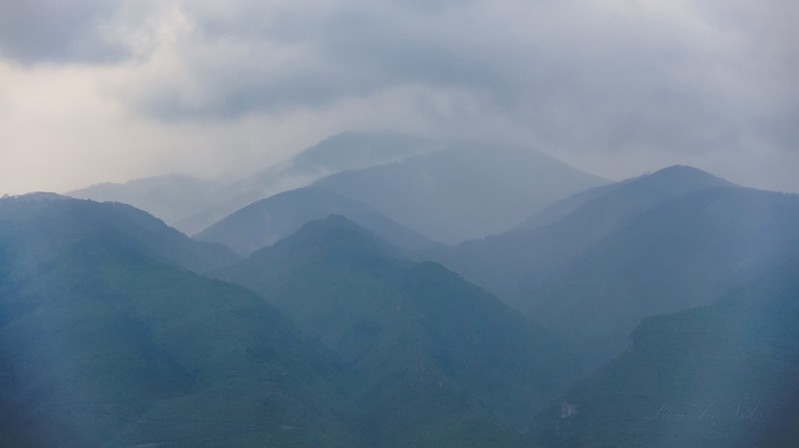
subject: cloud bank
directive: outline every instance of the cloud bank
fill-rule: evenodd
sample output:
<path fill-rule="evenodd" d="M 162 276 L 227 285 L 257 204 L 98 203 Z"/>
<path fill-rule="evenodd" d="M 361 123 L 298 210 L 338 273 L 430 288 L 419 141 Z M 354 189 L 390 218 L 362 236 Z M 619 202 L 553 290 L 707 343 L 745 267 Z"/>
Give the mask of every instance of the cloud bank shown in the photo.
<path fill-rule="evenodd" d="M 799 192 L 799 148 L 799 31 L 799 6 L 787 0 L 679 0 L 664 2 L 651 0 L 497 1 L 460 0 L 363 2 L 352 0 L 257 1 L 253 0 L 74 0 L 70 2 L 0 0 L 0 193 L 17 193 L 34 189 L 65 190 L 91 183 L 177 171 L 208 176 L 234 175 L 275 162 L 331 134 L 350 129 L 388 129 L 448 137 L 461 136 L 522 142 L 598 174 L 620 178 L 674 163 L 689 163 L 749 185 Z"/>

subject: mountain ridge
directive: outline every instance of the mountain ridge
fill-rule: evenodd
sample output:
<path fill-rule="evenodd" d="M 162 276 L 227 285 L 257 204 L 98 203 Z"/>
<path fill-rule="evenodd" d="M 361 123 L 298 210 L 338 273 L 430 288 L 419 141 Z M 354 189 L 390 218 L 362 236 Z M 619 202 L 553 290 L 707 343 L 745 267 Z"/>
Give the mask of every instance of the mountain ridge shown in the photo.
<path fill-rule="evenodd" d="M 404 261 L 394 257 L 397 251 L 346 218 L 331 215 L 328 219 L 308 223 L 296 233 L 272 246 L 257 251 L 248 258 L 217 273 L 220 278 L 251 288 L 288 314 L 303 328 L 340 356 L 345 365 L 365 378 L 359 401 L 364 422 L 373 421 L 371 415 L 391 414 L 417 436 L 418 426 L 426 427 L 439 418 L 417 409 L 433 421 L 423 423 L 415 416 L 399 417 L 405 406 L 460 410 L 462 418 L 488 422 L 498 420 L 517 427 L 527 426 L 537 406 L 541 406 L 549 394 L 560 387 L 570 371 L 568 356 L 548 334 L 480 288 L 470 284 L 437 263 Z M 383 435 L 370 440 L 380 446 L 398 446 Z M 338 245 L 359 249 L 343 253 Z M 427 389 L 433 384 L 440 384 L 438 393 Z M 398 380 L 405 391 L 392 384 Z M 441 422 L 444 428 L 453 424 Z"/>
<path fill-rule="evenodd" d="M 253 203 L 229 215 L 196 235 L 197 239 L 224 244 L 241 253 L 247 253 L 272 244 L 296 231 L 307 222 L 323 218 L 331 214 L 345 215 L 392 244 L 411 251 L 436 245 L 432 240 L 392 221 L 366 204 L 317 187 L 306 187 L 287 191 Z"/>
<path fill-rule="evenodd" d="M 543 280 L 558 269 L 592 248 L 615 230 L 654 206 L 689 192 L 717 186 L 734 186 L 727 181 L 694 168 L 674 165 L 653 173 L 585 191 L 554 204 L 510 231 L 482 239 L 463 242 L 452 248 L 435 247 L 421 255 L 441 262 L 470 280 L 488 289 L 516 307 L 525 300 L 521 282 L 532 283 Z"/>

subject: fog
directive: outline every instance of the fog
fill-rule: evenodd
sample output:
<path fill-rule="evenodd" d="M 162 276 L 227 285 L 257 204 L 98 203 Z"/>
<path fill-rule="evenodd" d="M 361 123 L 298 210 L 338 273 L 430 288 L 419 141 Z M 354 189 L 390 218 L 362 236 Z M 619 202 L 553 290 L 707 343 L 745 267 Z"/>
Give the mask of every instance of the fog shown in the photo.
<path fill-rule="evenodd" d="M 210 178 L 241 176 L 284 159 L 330 135 L 349 130 L 391 130 L 434 137 L 497 139 L 544 151 L 579 168 L 607 178 L 620 179 L 676 163 L 693 165 L 747 186 L 799 192 L 799 163 L 799 85 L 799 37 L 794 26 L 799 19 L 799 6 L 790 1 L 621 1 L 578 0 L 570 2 L 505 0 L 486 2 L 464 0 L 360 2 L 341 0 L 279 2 L 221 1 L 78 0 L 66 5 L 42 0 L 0 0 L 0 195 L 39 190 L 66 191 L 92 184 L 175 172 Z"/>

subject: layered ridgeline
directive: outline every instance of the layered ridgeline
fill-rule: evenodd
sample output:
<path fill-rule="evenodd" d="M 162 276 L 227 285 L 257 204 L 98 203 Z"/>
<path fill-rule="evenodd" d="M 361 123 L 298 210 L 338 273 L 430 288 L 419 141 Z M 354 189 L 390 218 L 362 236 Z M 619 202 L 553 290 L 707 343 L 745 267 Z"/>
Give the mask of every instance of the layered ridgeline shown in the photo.
<path fill-rule="evenodd" d="M 126 202 L 155 214 L 177 228 L 191 235 L 198 233 L 232 213 L 254 202 L 282 192 L 306 186 L 322 179 L 318 184 L 342 196 L 366 203 L 388 218 L 436 240 L 452 243 L 502 232 L 520 223 L 532 212 L 579 191 L 606 183 L 603 179 L 587 174 L 550 157 L 527 148 L 518 148 L 505 145 L 445 144 L 405 135 L 386 132 L 350 132 L 330 137 L 287 161 L 233 182 L 207 182 L 180 176 L 164 176 L 133 181 L 123 184 L 104 184 L 69 193 L 76 197 L 99 200 Z"/>
<path fill-rule="evenodd" d="M 157 261 L 201 272 L 228 264 L 236 260 L 237 256 L 228 248 L 219 244 L 196 241 L 165 225 L 162 221 L 147 213 L 126 204 L 109 202 L 103 203 L 69 198 L 50 193 L 36 193 L 22 196 L 0 199 L 0 220 L 7 231 L 13 230 L 14 234 L 24 239 L 26 250 L 34 256 L 45 256 L 77 241 L 91 238 L 120 250 L 143 254 Z"/>
<path fill-rule="evenodd" d="M 539 283 L 529 286 L 525 311 L 549 328 L 582 354 L 582 358 L 590 365 L 606 361 L 625 347 L 629 333 L 643 317 L 677 311 L 708 303 L 732 287 L 761 274 L 799 252 L 799 196 L 740 188 L 723 187 L 694 192 L 655 207 L 613 233 L 590 251 Z"/>
<path fill-rule="evenodd" d="M 203 250 L 186 250 L 188 238 L 132 207 L 72 200 L 46 194 L 0 200 L 0 419 L 0 445 L 7 447 L 233 446 L 358 446 L 358 440 L 340 417 L 342 381 L 339 370 L 323 350 L 303 338 L 290 321 L 249 290 L 205 278 L 167 263 L 201 262 L 209 245 L 193 242 Z"/>
<path fill-rule="evenodd" d="M 229 214 L 253 202 L 287 190 L 305 186 L 325 176 L 346 170 L 360 169 L 375 165 L 388 163 L 436 148 L 435 143 L 422 139 L 390 132 L 349 132 L 333 136 L 307 149 L 287 161 L 257 172 L 244 178 L 226 182 L 201 180 L 186 176 L 170 175 L 139 179 L 121 184 L 106 183 L 70 192 L 70 196 L 101 201 L 114 201 L 127 203 L 151 213 L 173 226 L 189 234 L 197 233 Z"/>
<path fill-rule="evenodd" d="M 394 249 L 342 217 L 318 222 L 225 271 L 262 291 L 300 323 L 299 328 L 263 298 L 242 287 L 202 277 L 182 267 L 203 260 L 203 250 L 219 251 L 217 246 L 192 241 L 147 214 L 125 205 L 76 200 L 52 195 L 32 195 L 0 200 L 0 445 L 12 447 L 222 446 L 339 447 L 394 446 L 445 447 L 530 447 L 530 440 L 521 434 L 546 401 L 563 388 L 571 372 L 569 358 L 550 337 L 484 291 L 473 286 L 436 264 L 394 261 Z M 305 337 L 302 330 L 323 343 Z"/>
<path fill-rule="evenodd" d="M 580 191 L 608 183 L 604 180 L 578 170 L 549 156 L 531 149 L 498 144 L 494 145 L 464 143 L 450 145 L 447 149 L 424 154 L 391 164 L 378 166 L 358 171 L 348 171 L 321 179 L 316 185 L 366 203 L 395 221 L 440 242 L 453 243 L 499 233 L 516 226 L 533 212 Z"/>
<path fill-rule="evenodd" d="M 655 314 L 677 311 L 709 302 L 734 285 L 763 270 L 799 248 L 799 201 L 796 196 L 737 187 L 724 180 L 689 167 L 673 167 L 612 186 L 589 190 L 546 209 L 515 231 L 495 237 L 462 244 L 450 250 L 439 250 L 429 255 L 478 284 L 483 285 L 556 334 L 577 352 L 588 369 L 605 362 L 624 349 L 629 334 L 642 318 Z"/>
<path fill-rule="evenodd" d="M 221 243 L 241 253 L 249 253 L 275 242 L 295 232 L 308 222 L 324 218 L 332 214 L 343 215 L 393 245 L 409 251 L 416 251 L 433 246 L 434 242 L 418 233 L 396 223 L 362 202 L 350 199 L 319 187 L 306 187 L 278 194 L 253 203 L 230 215 L 198 234 L 195 238 L 206 241 Z"/>
<path fill-rule="evenodd" d="M 732 186 L 729 182 L 696 169 L 682 166 L 675 166 L 633 179 L 584 191 L 557 202 L 535 213 L 511 231 L 482 239 L 467 241 L 450 248 L 439 246 L 427 251 L 424 255 L 446 265 L 471 281 L 487 288 L 512 305 L 524 308 L 529 300 L 529 288 L 590 250 L 610 235 L 653 207 L 691 192 L 713 187 Z"/>
<path fill-rule="evenodd" d="M 420 446 L 497 446 L 522 440 L 515 430 L 526 428 L 536 410 L 564 385 L 573 372 L 569 358 L 550 336 L 480 288 L 471 285 L 438 264 L 395 260 L 396 250 L 344 217 L 335 216 L 307 224 L 297 233 L 250 256 L 238 264 L 218 272 L 220 277 L 252 288 L 290 315 L 306 331 L 313 335 L 339 356 L 346 367 L 360 378 L 355 407 L 360 410 L 355 423 L 365 429 L 368 445 L 387 447 Z"/>
<path fill-rule="evenodd" d="M 438 148 L 438 143 L 426 139 L 392 132 L 345 132 L 325 139 L 288 160 L 228 184 L 219 192 L 221 199 L 207 208 L 176 222 L 176 226 L 190 234 L 199 232 L 233 212 L 249 204 L 281 192 L 306 186 L 323 177 L 348 170 L 356 170 L 398 161 L 422 153 L 432 151 Z"/>
<path fill-rule="evenodd" d="M 82 199 L 87 199 L 103 202 L 107 201 L 125 203 L 146 211 L 172 225 L 225 199 L 219 191 L 224 187 L 224 183 L 181 175 L 170 174 L 137 179 L 122 183 L 105 183 L 94 185 L 67 193 L 71 197 Z"/>
<path fill-rule="evenodd" d="M 799 446 L 799 329 L 799 264 L 794 256 L 793 261 L 772 270 L 751 283 L 734 289 L 711 305 L 674 314 L 648 318 L 633 332 L 631 347 L 617 359 L 575 388 L 541 417 L 539 431 L 545 446 L 593 448 L 693 448 L 716 447 L 743 448 L 789 448 Z"/>

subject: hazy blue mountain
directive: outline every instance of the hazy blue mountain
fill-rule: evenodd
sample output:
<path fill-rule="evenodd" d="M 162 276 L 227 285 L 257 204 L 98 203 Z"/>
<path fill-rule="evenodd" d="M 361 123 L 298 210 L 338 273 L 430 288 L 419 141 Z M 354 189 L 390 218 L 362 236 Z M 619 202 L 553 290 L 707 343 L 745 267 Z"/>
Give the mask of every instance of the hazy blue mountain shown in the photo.
<path fill-rule="evenodd" d="M 424 139 L 392 132 L 348 132 L 332 136 L 307 149 L 285 162 L 275 165 L 227 185 L 217 193 L 221 197 L 212 204 L 176 222 L 176 226 L 190 234 L 198 233 L 232 213 L 256 201 L 272 196 L 281 192 L 306 186 L 323 177 L 347 170 L 355 170 L 388 163 L 431 150 L 436 147 L 435 143 Z"/>
<path fill-rule="evenodd" d="M 291 160 L 291 169 L 305 172 L 315 170 L 325 174 L 336 171 L 355 170 L 402 160 L 411 156 L 430 151 L 437 147 L 437 143 L 422 138 L 389 131 L 360 131 L 358 132 L 346 132 L 329 137 L 316 145 L 301 152 Z"/>
<path fill-rule="evenodd" d="M 171 240 L 183 238 L 198 247 L 216 247 L 194 242 L 147 214 L 126 205 L 78 200 L 52 195 L 34 195 L 0 200 L 0 445 L 11 447 L 225 446 L 326 447 L 530 447 L 530 440 L 519 432 L 546 400 L 563 387 L 570 371 L 568 358 L 552 338 L 486 293 L 436 264 L 393 261 L 394 249 L 342 217 L 309 224 L 298 233 L 228 269 L 259 274 L 256 282 L 274 303 L 282 303 L 317 341 L 307 338 L 290 320 L 251 290 L 201 276 L 173 265 L 194 254 Z"/>
<path fill-rule="evenodd" d="M 53 194 L 34 194 L 0 199 L 0 225 L 14 226 L 18 232 L 37 236 L 29 241 L 44 255 L 75 240 L 91 237 L 100 239 L 128 251 L 147 254 L 164 262 L 200 272 L 231 263 L 238 258 L 231 250 L 221 245 L 194 240 L 167 226 L 160 220 L 147 213 L 126 204 L 106 202 L 102 203 L 86 200 L 79 200 Z"/>
<path fill-rule="evenodd" d="M 352 200 L 318 187 L 307 187 L 281 193 L 253 203 L 235 212 L 196 235 L 197 239 L 213 242 L 221 243 L 241 253 L 248 253 L 272 244 L 293 233 L 310 221 L 321 219 L 333 214 L 345 216 L 381 238 L 398 247 L 411 251 L 434 246 L 434 242 L 420 234 L 398 224 L 387 218 L 363 202 Z"/>
<path fill-rule="evenodd" d="M 127 206 L 36 196 L 0 200 L 0 445 L 7 447 L 238 446 L 358 447 L 359 441 L 339 414 L 343 409 L 341 371 L 323 349 L 304 338 L 289 320 L 250 291 L 165 264 L 164 249 L 152 243 L 152 218 Z"/>
<path fill-rule="evenodd" d="M 654 173 L 621 182 L 584 191 L 545 208 L 511 231 L 479 240 L 468 241 L 451 248 L 438 247 L 424 254 L 459 273 L 471 281 L 485 287 L 513 305 L 518 306 L 528 301 L 528 290 L 533 285 L 590 250 L 610 235 L 653 207 L 690 192 L 713 187 L 732 186 L 729 182 L 697 169 L 683 166 L 673 166 Z"/>
<path fill-rule="evenodd" d="M 794 256 L 793 262 L 765 274 L 751 284 L 734 289 L 712 305 L 678 313 L 648 318 L 633 332 L 631 346 L 617 359 L 572 390 L 542 416 L 539 430 L 548 446 L 591 448 L 617 447 L 622 448 L 702 448 L 706 447 L 749 448 L 755 447 L 786 448 L 799 446 L 799 329 L 799 264 Z"/>
<path fill-rule="evenodd" d="M 542 282 L 529 285 L 525 310 L 581 352 L 588 362 L 604 361 L 622 349 L 629 333 L 642 318 L 651 315 L 676 311 L 708 303 L 733 286 L 749 279 L 799 252 L 799 196 L 733 187 L 721 187 L 691 193 L 656 207 L 615 231 L 601 243 Z"/>
<path fill-rule="evenodd" d="M 358 424 L 366 429 L 367 442 L 374 446 L 496 446 L 504 444 L 530 446 L 513 428 L 525 428 L 535 411 L 571 377 L 571 359 L 550 336 L 485 291 L 470 284 L 438 264 L 395 260 L 396 249 L 343 217 L 332 216 L 324 220 L 312 222 L 293 235 L 218 273 L 222 278 L 250 287 L 295 319 L 299 325 L 339 355 L 344 365 L 362 378 L 356 401 Z"/>
<path fill-rule="evenodd" d="M 155 215 L 169 224 L 190 235 L 199 232 L 233 212 L 251 203 L 284 191 L 306 186 L 322 177 L 345 170 L 358 169 L 391 162 L 436 148 L 436 144 L 423 139 L 392 132 L 348 132 L 332 136 L 298 154 L 292 158 L 242 178 L 229 181 L 208 181 L 181 175 L 166 175 L 133 180 L 123 183 L 105 183 L 66 193 L 75 198 L 127 203 Z"/>
<path fill-rule="evenodd" d="M 558 200 L 580 191 L 606 183 L 603 179 L 580 171 L 551 157 L 527 148 L 517 148 L 499 145 L 468 144 L 453 145 L 447 149 L 409 158 L 396 163 L 333 175 L 320 180 L 317 184 L 343 195 L 365 202 L 392 219 L 438 241 L 453 243 L 498 233 L 516 226 L 533 212 Z"/>
<path fill-rule="evenodd" d="M 223 185 L 216 182 L 204 180 L 182 175 L 164 175 L 132 180 L 124 183 L 103 183 L 67 193 L 68 196 L 80 199 L 89 199 L 101 202 L 111 201 L 125 203 L 146 211 L 158 217 L 171 225 L 202 209 L 207 208 L 209 204 L 221 199 L 217 197 L 219 188 Z"/>
<path fill-rule="evenodd" d="M 624 182 L 604 185 L 585 190 L 558 201 L 534 213 L 524 221 L 506 233 L 517 234 L 532 231 L 536 229 L 556 222 L 565 217 L 587 203 L 602 196 L 612 190 L 620 186 Z"/>

